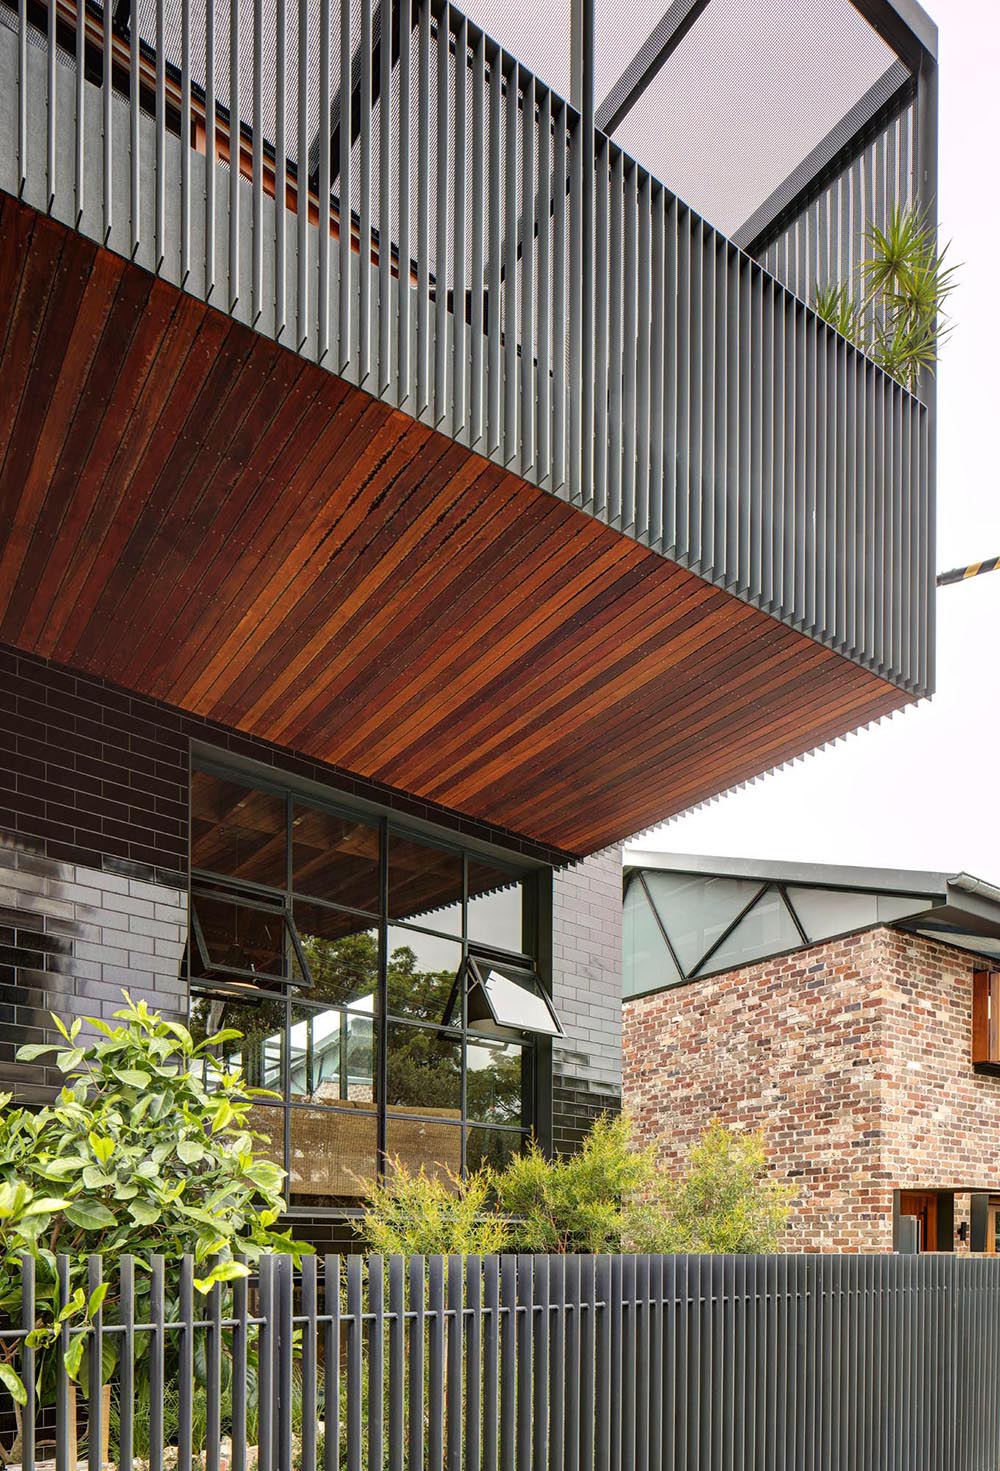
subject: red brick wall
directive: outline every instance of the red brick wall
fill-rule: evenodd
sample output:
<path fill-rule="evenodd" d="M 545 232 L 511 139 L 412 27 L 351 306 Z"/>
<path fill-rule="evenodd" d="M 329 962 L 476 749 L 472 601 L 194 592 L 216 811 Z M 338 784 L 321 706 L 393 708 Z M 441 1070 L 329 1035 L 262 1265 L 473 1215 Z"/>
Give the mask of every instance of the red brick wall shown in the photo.
<path fill-rule="evenodd" d="M 885 1063 L 883 1087 L 887 1117 L 893 1121 L 884 1146 L 887 1167 L 903 1188 L 981 1189 L 1000 1193 L 1000 1078 L 975 1073 L 969 1061 L 973 971 L 982 963 L 950 947 L 887 929 L 882 932 L 882 970 L 886 1000 L 884 1015 Z"/>
<path fill-rule="evenodd" d="M 1000 1188 L 1000 1080 L 976 1076 L 970 1061 L 972 959 L 949 947 L 882 928 L 626 1003 L 624 1025 L 624 1097 L 643 1140 L 655 1142 L 665 1164 L 676 1164 L 713 1116 L 739 1128 L 764 1128 L 775 1173 L 795 1184 L 798 1194 L 784 1247 L 789 1250 L 879 1251 L 891 1248 L 893 1190 Z M 956 1200 L 956 1222 L 969 1217 L 967 1197 Z"/>

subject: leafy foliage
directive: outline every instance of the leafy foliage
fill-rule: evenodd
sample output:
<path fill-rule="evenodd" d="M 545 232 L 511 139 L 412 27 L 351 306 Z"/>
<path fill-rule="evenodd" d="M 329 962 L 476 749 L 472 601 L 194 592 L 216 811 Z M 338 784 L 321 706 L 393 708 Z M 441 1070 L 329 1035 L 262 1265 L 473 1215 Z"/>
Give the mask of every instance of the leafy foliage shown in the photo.
<path fill-rule="evenodd" d="M 399 1162 L 386 1180 L 370 1186 L 368 1212 L 356 1228 L 374 1251 L 385 1253 L 485 1253 L 505 1250 L 546 1253 L 641 1251 L 666 1252 L 766 1252 L 775 1250 L 789 1215 L 791 1190 L 769 1176 L 762 1134 L 738 1135 L 716 1120 L 691 1152 L 683 1171 L 675 1179 L 657 1165 L 653 1149 L 636 1146 L 628 1114 L 598 1119 L 578 1154 L 550 1160 L 534 1145 L 497 1172 L 487 1169 L 470 1173 L 464 1181 L 449 1172 L 413 1174 Z"/>
<path fill-rule="evenodd" d="M 10 1095 L 0 1095 L 0 1312 L 20 1313 L 22 1255 L 35 1259 L 37 1323 L 30 1342 L 39 1352 L 41 1392 L 52 1375 L 58 1325 L 68 1322 L 72 1329 L 64 1359 L 71 1378 L 85 1369 L 86 1326 L 101 1307 L 114 1318 L 115 1304 L 109 1282 L 87 1296 L 87 1255 L 136 1256 L 136 1295 L 140 1304 L 149 1292 L 148 1257 L 161 1252 L 172 1266 L 187 1252 L 195 1259 L 198 1291 L 248 1274 L 238 1255 L 254 1261 L 266 1250 L 301 1255 L 305 1247 L 273 1228 L 281 1212 L 283 1170 L 256 1155 L 247 1116 L 258 1090 L 248 1088 L 240 1072 L 216 1072 L 210 1093 L 196 1072 L 202 1053 L 233 1036 L 223 1033 L 196 1044 L 185 1027 L 160 1016 L 126 995 L 126 1006 L 115 1013 L 116 1027 L 96 1018 L 86 1023 L 98 1036 L 85 1042 L 79 1018 L 69 1027 L 53 1018 L 64 1042 L 56 1046 L 32 1045 L 19 1048 L 18 1059 L 28 1062 L 50 1053 L 65 1082 L 54 1103 L 38 1110 L 10 1107 Z M 61 1252 L 71 1259 L 68 1305 L 60 1309 L 56 1257 Z M 3 1382 L 17 1399 L 19 1382 L 12 1364 L 16 1344 L 4 1346 Z"/>
<path fill-rule="evenodd" d="M 774 1253 L 789 1219 L 793 1188 L 769 1176 L 763 1133 L 738 1134 L 716 1119 L 690 1153 L 681 1177 L 660 1183 L 650 1209 L 634 1209 L 629 1223 L 628 1242 L 630 1249 L 641 1251 L 712 1253 Z"/>
<path fill-rule="evenodd" d="M 938 252 L 934 232 L 921 210 L 895 207 L 884 230 L 872 224 L 866 233 L 869 256 L 861 263 L 859 283 L 820 283 L 814 294 L 814 309 L 827 322 L 910 390 L 915 390 L 923 370 L 933 371 L 941 344 L 952 329 L 943 307 L 955 288 L 957 266 L 945 264 L 949 246 Z"/>
<path fill-rule="evenodd" d="M 398 1159 L 383 1179 L 371 1185 L 367 1215 L 357 1228 L 374 1252 L 384 1254 L 489 1254 L 510 1249 L 510 1227 L 494 1205 L 492 1172 L 485 1170 L 470 1173 L 464 1181 L 448 1169 L 434 1175 L 425 1171 L 411 1172 Z"/>
<path fill-rule="evenodd" d="M 513 1158 L 504 1172 L 496 1178 L 496 1193 L 499 1209 L 517 1220 L 512 1228 L 516 1250 L 550 1253 L 618 1251 L 622 1247 L 635 1202 L 650 1185 L 656 1171 L 651 1150 L 635 1148 L 631 1136 L 631 1122 L 626 1114 L 597 1119 L 578 1154 L 549 1160 L 534 1143 L 525 1154 Z"/>

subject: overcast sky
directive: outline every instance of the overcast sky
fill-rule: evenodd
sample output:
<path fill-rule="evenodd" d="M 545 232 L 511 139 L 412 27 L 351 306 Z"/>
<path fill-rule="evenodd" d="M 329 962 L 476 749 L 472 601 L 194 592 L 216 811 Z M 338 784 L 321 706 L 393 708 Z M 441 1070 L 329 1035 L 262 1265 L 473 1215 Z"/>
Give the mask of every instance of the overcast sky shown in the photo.
<path fill-rule="evenodd" d="M 938 597 L 938 693 L 927 701 L 646 835 L 635 846 L 673 851 L 967 871 L 1000 884 L 1000 578 L 1000 571 L 941 591 Z M 991 0 L 929 0 L 940 34 L 940 215 L 942 236 L 962 266 L 952 312 L 956 327 L 939 368 L 938 570 L 1000 554 L 1000 371 L 1000 88 L 995 73 L 1000 50 L 1000 8 Z"/>

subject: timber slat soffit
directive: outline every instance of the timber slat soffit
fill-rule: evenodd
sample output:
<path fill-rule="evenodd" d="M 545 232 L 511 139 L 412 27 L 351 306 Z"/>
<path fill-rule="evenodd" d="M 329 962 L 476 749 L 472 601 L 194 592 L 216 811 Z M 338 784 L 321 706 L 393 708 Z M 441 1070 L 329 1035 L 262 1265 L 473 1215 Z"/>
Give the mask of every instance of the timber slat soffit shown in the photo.
<path fill-rule="evenodd" d="M 344 413 L 370 417 L 344 434 L 340 457 L 347 466 L 377 422 L 379 439 L 396 434 L 385 475 L 408 453 L 434 457 L 426 491 L 476 463 L 467 493 L 499 498 L 510 474 L 634 545 L 623 557 L 654 553 L 918 697 L 932 688 L 933 423 L 929 409 L 822 322 L 789 287 L 736 246 L 452 5 L 438 0 L 277 0 L 273 3 L 119 0 L 114 9 L 72 0 L 0 0 L 0 189 L 186 294 L 164 323 L 162 349 L 178 359 L 170 414 L 179 414 L 200 381 L 218 417 L 209 445 L 243 414 L 239 454 L 261 412 L 272 416 L 266 446 L 308 477 L 321 451 L 295 442 L 303 395 L 343 394 L 348 384 L 373 402 L 343 397 Z M 885 177 L 917 172 L 915 122 Z M 170 302 L 158 295 L 133 311 L 164 315 Z M 51 353 L 69 327 L 52 312 Z M 98 285 L 86 308 L 100 321 Z"/>
<path fill-rule="evenodd" d="M 903 705 L 909 692 L 569 504 L 9 197 L 0 196 L 0 640 L 578 855 L 595 850 Z"/>

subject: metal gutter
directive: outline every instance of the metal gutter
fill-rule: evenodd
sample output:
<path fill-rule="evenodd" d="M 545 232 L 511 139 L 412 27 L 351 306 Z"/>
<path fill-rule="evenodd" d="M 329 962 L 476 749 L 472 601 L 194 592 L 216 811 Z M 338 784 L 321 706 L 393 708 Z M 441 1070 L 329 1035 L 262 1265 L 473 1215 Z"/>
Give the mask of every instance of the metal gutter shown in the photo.
<path fill-rule="evenodd" d="M 730 877 L 811 886 L 905 894 L 926 897 L 930 904 L 945 902 L 950 881 L 947 875 L 936 872 L 821 864 L 683 854 L 625 851 L 624 872 L 646 869 L 709 877 Z M 994 891 L 999 903 L 1000 891 Z"/>

